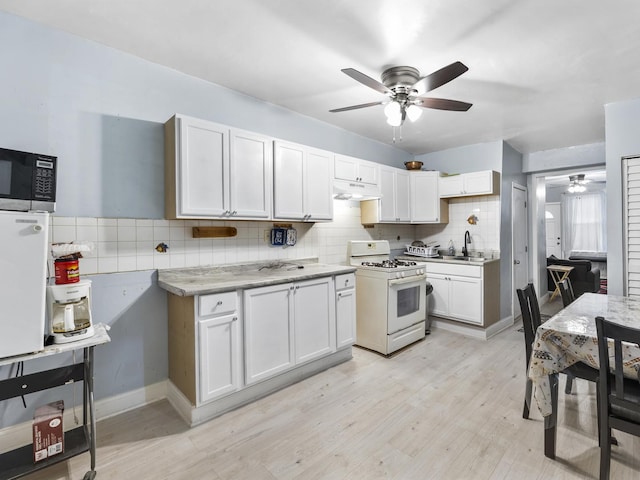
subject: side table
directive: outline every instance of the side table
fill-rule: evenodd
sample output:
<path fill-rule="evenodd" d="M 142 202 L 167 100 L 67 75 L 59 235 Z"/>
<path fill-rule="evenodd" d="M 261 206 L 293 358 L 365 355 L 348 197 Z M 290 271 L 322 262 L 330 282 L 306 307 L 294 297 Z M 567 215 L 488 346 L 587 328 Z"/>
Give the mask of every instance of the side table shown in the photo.
<path fill-rule="evenodd" d="M 555 289 L 552 294 L 549 301 L 552 301 L 556 296 L 560 294 L 559 283 L 568 277 L 570 273 L 574 268 L 573 266 L 554 265 L 550 265 L 546 267 L 550 273 L 555 284 Z"/>
<path fill-rule="evenodd" d="M 83 381 L 83 425 L 64 432 L 64 452 L 36 463 L 33 460 L 33 448 L 31 444 L 0 454 L 0 480 L 16 479 L 54 464 L 65 461 L 74 456 L 89 451 L 91 456 L 90 469 L 82 479 L 92 480 L 96 477 L 95 464 L 96 443 L 95 432 L 95 418 L 93 388 L 93 378 L 94 346 L 110 342 L 106 325 L 98 324 L 94 326 L 95 334 L 89 338 L 65 344 L 47 346 L 42 351 L 30 354 L 14 356 L 0 359 L 0 366 L 7 365 L 80 349 L 84 350 L 82 362 L 76 363 L 0 381 L 0 401 L 76 382 Z"/>

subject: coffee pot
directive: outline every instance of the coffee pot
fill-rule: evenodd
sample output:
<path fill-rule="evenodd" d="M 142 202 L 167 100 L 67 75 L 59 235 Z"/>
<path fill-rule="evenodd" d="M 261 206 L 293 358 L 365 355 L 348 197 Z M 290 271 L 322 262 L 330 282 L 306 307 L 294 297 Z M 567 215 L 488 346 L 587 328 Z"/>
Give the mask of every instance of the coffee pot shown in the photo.
<path fill-rule="evenodd" d="M 47 286 L 47 294 L 49 333 L 53 338 L 53 343 L 60 344 L 80 340 L 92 336 L 94 332 L 91 316 L 91 280 L 82 280 L 75 283 L 51 285 Z"/>

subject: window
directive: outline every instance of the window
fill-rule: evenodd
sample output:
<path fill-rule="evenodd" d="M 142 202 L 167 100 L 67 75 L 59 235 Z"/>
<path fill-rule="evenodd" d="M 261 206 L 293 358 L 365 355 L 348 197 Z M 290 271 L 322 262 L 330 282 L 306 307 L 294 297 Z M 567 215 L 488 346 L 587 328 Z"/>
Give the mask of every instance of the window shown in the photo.
<path fill-rule="evenodd" d="M 563 194 L 561 202 L 564 222 L 562 227 L 563 233 L 563 251 L 569 256 L 572 251 L 607 252 L 606 231 L 606 195 L 604 191 L 593 192 L 577 194 Z"/>

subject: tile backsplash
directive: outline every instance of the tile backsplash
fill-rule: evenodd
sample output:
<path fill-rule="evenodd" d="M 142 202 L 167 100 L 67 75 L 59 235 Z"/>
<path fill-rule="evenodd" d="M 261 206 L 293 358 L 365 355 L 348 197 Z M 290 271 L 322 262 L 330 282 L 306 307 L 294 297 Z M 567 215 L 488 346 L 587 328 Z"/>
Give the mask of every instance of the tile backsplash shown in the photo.
<path fill-rule="evenodd" d="M 358 202 L 334 200 L 334 221 L 325 223 L 292 223 L 297 232 L 297 244 L 289 247 L 271 246 L 264 236 L 273 227 L 273 222 L 241 221 L 165 220 L 112 218 L 69 217 L 52 216 L 50 237 L 51 243 L 68 242 L 87 242 L 93 246 L 93 251 L 83 254 L 80 264 L 80 271 L 82 275 L 131 271 L 226 264 L 281 259 L 287 260 L 317 257 L 321 263 L 342 264 L 346 263 L 346 246 L 348 240 L 386 239 L 390 241 L 392 248 L 401 248 L 415 238 L 415 225 L 378 225 L 373 228 L 364 228 L 360 222 L 360 206 Z M 237 236 L 226 238 L 192 238 L 192 226 L 232 226 L 237 228 Z M 162 243 L 168 246 L 167 252 L 158 252 L 155 247 Z"/>
<path fill-rule="evenodd" d="M 457 254 L 461 252 L 464 242 L 464 235 L 467 229 L 470 233 L 472 242 L 469 246 L 469 251 L 482 252 L 486 257 L 490 252 L 494 257 L 499 256 L 500 242 L 500 195 L 490 195 L 488 196 L 476 196 L 461 198 L 450 198 L 449 203 L 449 223 L 436 225 L 420 225 L 416 227 L 416 236 L 426 243 L 439 243 L 442 249 L 448 249 L 449 240 L 453 240 Z M 473 214 L 477 219 L 477 224 L 471 224 L 467 221 Z"/>

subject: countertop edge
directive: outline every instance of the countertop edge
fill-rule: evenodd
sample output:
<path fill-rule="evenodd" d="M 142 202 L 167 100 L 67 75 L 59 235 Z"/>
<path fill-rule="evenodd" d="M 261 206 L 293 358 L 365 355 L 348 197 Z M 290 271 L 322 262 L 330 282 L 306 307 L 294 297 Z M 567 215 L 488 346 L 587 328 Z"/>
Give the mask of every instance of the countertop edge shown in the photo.
<path fill-rule="evenodd" d="M 495 262 L 499 262 L 500 258 L 488 259 L 481 261 L 476 261 L 458 260 L 438 258 L 424 257 L 405 255 L 400 255 L 395 258 L 408 261 L 412 261 L 428 263 L 445 263 L 463 265 L 468 265 L 483 266 Z"/>
<path fill-rule="evenodd" d="M 216 282 L 215 280 L 205 286 L 201 285 L 185 286 L 183 281 L 166 281 L 159 276 L 157 285 L 168 292 L 178 296 L 192 296 L 233 291 L 280 284 L 295 281 L 301 281 L 316 278 L 333 276 L 343 274 L 352 273 L 356 271 L 356 267 L 344 265 L 335 265 L 313 264 L 317 268 L 294 270 L 288 271 L 286 275 L 272 275 L 266 274 L 262 277 L 257 279 L 243 279 L 239 275 L 237 281 L 223 282 Z"/>

